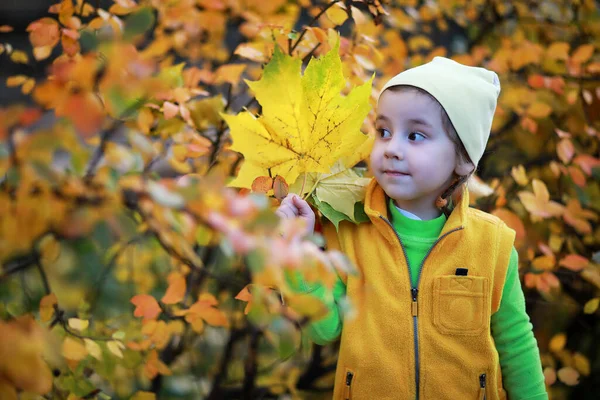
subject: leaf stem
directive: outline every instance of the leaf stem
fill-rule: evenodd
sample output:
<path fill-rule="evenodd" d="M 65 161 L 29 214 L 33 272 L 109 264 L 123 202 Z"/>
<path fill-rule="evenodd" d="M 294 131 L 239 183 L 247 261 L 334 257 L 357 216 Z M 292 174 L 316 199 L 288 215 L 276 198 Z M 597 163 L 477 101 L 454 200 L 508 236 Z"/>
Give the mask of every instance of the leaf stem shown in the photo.
<path fill-rule="evenodd" d="M 306 195 L 301 198 L 304 200 L 306 200 L 312 193 L 315 189 L 318 184 L 319 182 L 320 184 L 320 179 L 317 178 L 315 182 L 311 188 L 307 193 Z"/>

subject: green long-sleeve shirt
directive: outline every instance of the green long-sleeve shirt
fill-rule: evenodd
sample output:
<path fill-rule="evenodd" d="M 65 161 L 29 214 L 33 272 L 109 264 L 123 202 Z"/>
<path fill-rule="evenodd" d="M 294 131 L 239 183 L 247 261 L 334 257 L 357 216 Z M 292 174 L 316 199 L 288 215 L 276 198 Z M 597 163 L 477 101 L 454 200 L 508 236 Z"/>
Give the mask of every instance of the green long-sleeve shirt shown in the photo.
<path fill-rule="evenodd" d="M 518 274 L 518 254 L 514 246 L 511 255 L 499 310 L 491 316 L 491 330 L 499 356 L 504 386 L 510 400 L 539 400 L 548 399 L 536 340 L 532 331 L 532 326 L 525 309 L 525 301 Z M 436 219 L 425 221 L 411 219 L 401 214 L 394 204 L 390 202 L 391 217 L 394 228 L 399 234 L 406 251 L 412 284 L 415 285 L 418 279 L 419 267 L 426 254 L 438 237 L 446 221 L 446 217 L 442 215 Z M 344 284 L 339 278 L 333 289 L 333 299 L 327 301 L 325 287 L 318 285 L 309 286 L 300 280 L 300 290 L 308 292 L 324 301 L 331 312 L 324 318 L 309 325 L 306 332 L 316 344 L 324 344 L 337 338 L 341 333 L 343 322 L 338 305 L 340 298 L 347 292 Z"/>

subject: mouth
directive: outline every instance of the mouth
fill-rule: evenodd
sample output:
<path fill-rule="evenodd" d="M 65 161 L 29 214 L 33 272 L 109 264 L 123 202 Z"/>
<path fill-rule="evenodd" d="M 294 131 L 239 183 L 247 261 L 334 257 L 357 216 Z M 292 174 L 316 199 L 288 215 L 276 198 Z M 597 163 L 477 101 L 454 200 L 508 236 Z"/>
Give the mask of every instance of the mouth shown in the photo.
<path fill-rule="evenodd" d="M 392 170 L 383 170 L 384 174 L 390 176 L 399 177 L 404 176 L 408 176 L 409 174 L 398 171 Z"/>

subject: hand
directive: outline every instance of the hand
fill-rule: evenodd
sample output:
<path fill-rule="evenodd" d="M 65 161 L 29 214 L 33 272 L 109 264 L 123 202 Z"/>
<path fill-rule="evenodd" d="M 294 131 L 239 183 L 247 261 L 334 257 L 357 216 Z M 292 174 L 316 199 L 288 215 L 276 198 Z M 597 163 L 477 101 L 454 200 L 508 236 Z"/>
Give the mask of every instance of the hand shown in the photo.
<path fill-rule="evenodd" d="M 308 236 L 313 233 L 316 219 L 315 215 L 308 203 L 295 194 L 288 194 L 283 200 L 275 213 L 281 218 L 291 219 L 297 217 L 299 217 L 305 221 L 307 228 L 306 227 Z"/>

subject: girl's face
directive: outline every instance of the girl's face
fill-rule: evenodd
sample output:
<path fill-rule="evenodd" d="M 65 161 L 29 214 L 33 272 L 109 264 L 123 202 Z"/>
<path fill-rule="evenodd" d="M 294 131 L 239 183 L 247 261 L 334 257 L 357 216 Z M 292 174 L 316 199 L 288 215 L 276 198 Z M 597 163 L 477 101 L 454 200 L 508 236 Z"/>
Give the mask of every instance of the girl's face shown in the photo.
<path fill-rule="evenodd" d="M 435 207 L 435 201 L 452 182 L 455 174 L 465 175 L 471 170 L 463 163 L 459 163 L 455 147 L 443 128 L 440 107 L 432 98 L 415 90 L 405 90 L 397 91 L 385 90 L 380 97 L 378 104 L 376 125 L 377 133 L 370 159 L 370 165 L 377 180 L 388 196 L 394 200 L 397 206 L 418 216 L 423 219 L 432 219 L 440 215 L 440 211 Z"/>

